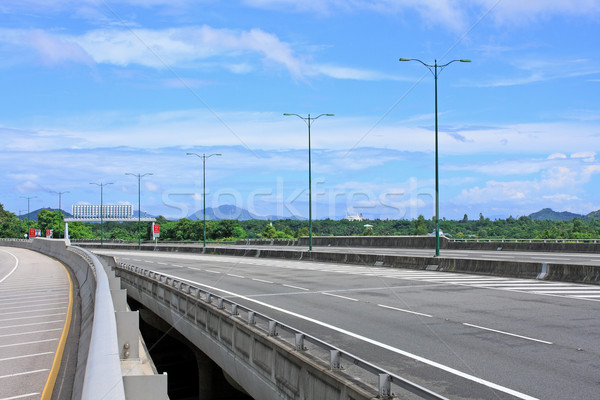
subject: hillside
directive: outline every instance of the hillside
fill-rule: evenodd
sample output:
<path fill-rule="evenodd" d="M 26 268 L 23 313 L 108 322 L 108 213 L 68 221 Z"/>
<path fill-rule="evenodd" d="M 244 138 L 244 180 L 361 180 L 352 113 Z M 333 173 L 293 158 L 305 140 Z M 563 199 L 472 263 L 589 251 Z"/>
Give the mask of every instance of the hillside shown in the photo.
<path fill-rule="evenodd" d="M 31 221 L 37 221 L 38 219 L 38 214 L 43 210 L 54 211 L 58 211 L 58 209 L 48 208 L 40 208 L 40 209 L 33 211 L 28 214 L 24 214 L 20 216 L 17 215 L 17 218 L 19 218 L 22 220 L 28 219 Z M 72 214 L 63 210 L 62 209 L 62 213 L 65 218 L 71 218 Z"/>
<path fill-rule="evenodd" d="M 574 218 L 581 218 L 582 215 L 569 212 L 566 211 L 562 212 L 556 212 L 549 208 L 545 208 L 537 212 L 531 214 L 528 216 L 534 220 L 543 220 L 562 221 L 566 221 L 570 220 Z"/>

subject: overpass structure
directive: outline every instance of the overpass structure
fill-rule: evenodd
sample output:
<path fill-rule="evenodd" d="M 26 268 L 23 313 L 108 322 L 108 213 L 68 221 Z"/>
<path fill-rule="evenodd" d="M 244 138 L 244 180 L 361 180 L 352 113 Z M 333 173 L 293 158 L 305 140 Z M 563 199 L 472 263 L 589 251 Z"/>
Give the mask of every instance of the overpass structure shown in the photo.
<path fill-rule="evenodd" d="M 101 205 L 77 204 L 72 206 L 72 218 L 64 218 L 65 228 L 65 238 L 69 239 L 68 223 L 73 222 L 154 222 L 157 220 L 152 217 L 143 217 L 139 216 L 136 219 L 133 215 L 133 206 L 129 204 L 125 205 L 109 205 L 111 204 Z"/>
<path fill-rule="evenodd" d="M 532 253 L 510 252 L 510 259 L 492 258 L 509 252 L 448 250 L 437 260 L 429 255 L 427 248 L 346 248 L 329 246 L 310 252 L 281 243 L 269 245 L 248 243 L 238 245 L 201 247 L 186 245 L 106 246 L 89 245 L 110 268 L 107 273 L 118 278 L 111 284 L 126 288 L 129 296 L 155 313 L 221 366 L 243 389 L 257 399 L 284 398 L 451 398 L 572 398 L 575 392 L 582 398 L 595 397 L 594 374 L 600 367 L 597 343 L 600 339 L 597 315 L 600 286 L 570 282 L 597 282 L 600 256 L 596 254 Z M 52 241 L 38 242 L 47 254 L 65 258 L 64 249 L 46 248 Z M 124 353 L 123 343 L 117 341 L 117 354 Z M 448 274 L 449 270 L 469 274 Z M 65 249 L 77 253 L 79 249 Z"/>

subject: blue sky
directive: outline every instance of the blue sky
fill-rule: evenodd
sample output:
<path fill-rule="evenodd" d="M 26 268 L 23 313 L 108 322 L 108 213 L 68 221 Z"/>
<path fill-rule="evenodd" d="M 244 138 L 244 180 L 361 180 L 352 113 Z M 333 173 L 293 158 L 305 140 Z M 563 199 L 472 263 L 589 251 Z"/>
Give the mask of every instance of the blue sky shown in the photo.
<path fill-rule="evenodd" d="M 434 206 L 434 80 L 428 69 L 416 62 L 398 62 L 399 57 L 417 58 L 429 63 L 469 58 L 472 63 L 453 63 L 441 72 L 438 80 L 440 188 L 440 216 L 445 218 L 522 216 L 546 207 L 585 214 L 600 209 L 600 42 L 600 0 L 370 0 L 233 0 L 3 0 L 0 6 L 0 80 L 3 90 L 0 112 L 0 203 L 15 213 L 26 213 L 27 201 L 20 196 L 36 196 L 30 208 L 58 207 L 58 196 L 50 191 L 70 191 L 62 198 L 66 211 L 75 203 L 100 204 L 99 188 L 89 182 L 113 182 L 104 189 L 104 203 L 137 205 L 137 180 L 125 173 L 154 173 L 142 179 L 142 211 L 177 219 L 202 208 L 202 160 L 185 153 L 224 154 L 207 160 L 207 207 L 233 203 L 258 215 L 307 216 L 308 157 L 307 125 L 297 117 L 283 117 L 283 113 L 312 114 L 335 113 L 314 121 L 311 130 L 313 191 L 316 218 L 337 218 L 356 213 L 387 218 L 432 217 Z"/>

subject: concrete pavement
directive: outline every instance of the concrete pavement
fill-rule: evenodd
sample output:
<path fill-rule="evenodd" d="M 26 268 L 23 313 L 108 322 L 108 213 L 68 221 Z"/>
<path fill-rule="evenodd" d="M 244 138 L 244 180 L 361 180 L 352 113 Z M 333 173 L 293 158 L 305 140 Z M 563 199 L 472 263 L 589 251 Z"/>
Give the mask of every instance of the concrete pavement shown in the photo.
<path fill-rule="evenodd" d="M 72 285 L 69 275 L 64 266 L 55 260 L 36 252 L 22 249 L 3 247 L 0 251 L 0 399 L 36 399 L 49 400 L 52 395 L 70 325 L 72 308 Z"/>

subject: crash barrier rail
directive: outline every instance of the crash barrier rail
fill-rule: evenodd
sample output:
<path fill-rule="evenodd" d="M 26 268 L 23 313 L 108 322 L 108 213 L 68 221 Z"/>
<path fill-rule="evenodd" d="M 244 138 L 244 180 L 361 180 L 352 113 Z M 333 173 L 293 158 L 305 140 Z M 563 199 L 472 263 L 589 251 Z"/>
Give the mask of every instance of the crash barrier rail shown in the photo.
<path fill-rule="evenodd" d="M 328 365 L 330 371 L 339 373 L 339 379 L 342 375 L 353 380 L 351 376 L 360 376 L 362 382 L 369 382 L 368 391 L 378 393 L 379 398 L 389 398 L 394 395 L 393 389 L 403 389 L 424 399 L 444 399 L 446 398 L 406 379 L 394 374 L 319 339 L 244 306 L 189 283 L 182 279 L 120 262 L 115 272 L 125 285 L 131 285 L 132 292 L 142 293 L 149 296 L 161 306 L 165 307 L 168 314 L 175 313 L 211 337 L 226 342 L 231 350 L 238 349 L 236 330 L 250 330 L 261 336 L 265 335 L 276 340 L 280 348 L 296 350 L 300 354 L 315 360 L 321 365 Z M 228 320 L 228 328 L 222 328 L 214 322 L 215 314 Z M 236 363 L 241 363 L 245 357 L 236 357 Z M 250 360 L 248 364 L 257 364 L 257 361 Z M 342 366 L 342 361 L 346 361 L 348 365 Z M 296 393 L 290 398 L 298 398 Z M 366 398 L 372 398 L 372 393 Z"/>
<path fill-rule="evenodd" d="M 535 239 L 503 239 L 499 238 L 491 239 L 461 238 L 448 238 L 449 243 L 450 242 L 481 243 L 587 243 L 598 244 L 600 243 L 600 239 Z"/>

